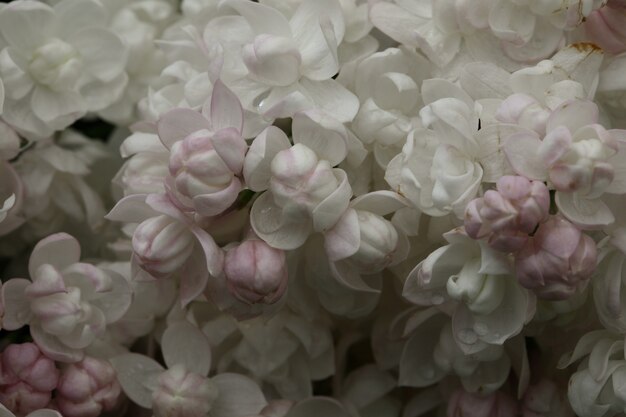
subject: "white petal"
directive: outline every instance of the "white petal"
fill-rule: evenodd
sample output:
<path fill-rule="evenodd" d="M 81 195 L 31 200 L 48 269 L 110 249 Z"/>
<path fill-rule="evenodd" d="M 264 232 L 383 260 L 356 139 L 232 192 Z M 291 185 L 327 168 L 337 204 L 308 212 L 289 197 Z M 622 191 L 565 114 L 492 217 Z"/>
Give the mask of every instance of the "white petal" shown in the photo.
<path fill-rule="evenodd" d="M 323 80 L 328 79 L 337 73 L 339 68 L 337 53 L 337 46 L 341 41 L 345 32 L 345 25 L 341 9 L 337 0 L 304 0 L 296 11 L 290 22 L 295 41 L 298 43 L 302 59 L 302 65 L 303 75 L 315 80 Z"/>
<path fill-rule="evenodd" d="M 268 188 L 271 175 L 270 164 L 276 154 L 281 151 L 287 149 L 291 146 L 289 140 L 283 131 L 274 126 L 270 126 L 263 131 L 251 144 L 244 160 L 243 173 L 247 187 L 254 191 L 261 191 Z"/>
<path fill-rule="evenodd" d="M 57 28 L 56 26 L 58 36 L 62 39 L 66 39 L 77 32 L 85 28 L 106 25 L 107 14 L 105 9 L 100 3 L 93 0 L 65 0 L 57 2 L 54 6 L 54 11 L 58 21 Z"/>
<path fill-rule="evenodd" d="M 392 191 L 385 190 L 371 192 L 358 197 L 353 200 L 350 205 L 353 209 L 368 211 L 381 216 L 385 216 L 394 212 L 402 208 L 410 206 L 410 202 L 400 195 Z"/>
<path fill-rule="evenodd" d="M 113 323 L 119 320 L 124 316 L 130 305 L 132 300 L 132 290 L 127 280 L 121 275 L 111 270 L 106 270 L 107 275 L 110 277 L 113 285 L 110 290 L 103 293 L 90 301 L 93 305 L 98 307 L 104 313 L 107 323 Z"/>
<path fill-rule="evenodd" d="M 334 261 L 347 258 L 357 252 L 360 244 L 360 230 L 356 211 L 352 209 L 347 209 L 336 225 L 325 233 L 325 247 L 330 261 Z"/>
<path fill-rule="evenodd" d="M 293 117 L 292 128 L 294 144 L 301 143 L 316 152 L 319 158 L 329 161 L 331 166 L 336 166 L 347 156 L 347 133 L 345 127 L 331 115 L 319 110 L 308 110 L 310 111 L 300 112 Z"/>
<path fill-rule="evenodd" d="M 169 149 L 176 142 L 182 140 L 190 134 L 205 129 L 210 129 L 210 125 L 207 119 L 203 115 L 196 111 L 189 109 L 179 108 L 175 108 L 162 115 L 157 122 L 157 126 L 159 137 L 164 145 Z"/>
<path fill-rule="evenodd" d="M 258 3 L 245 0 L 225 0 L 220 3 L 220 7 L 227 6 L 234 9 L 246 19 L 252 28 L 256 35 L 263 34 L 268 34 L 290 38 L 293 37 L 289 23 L 281 12 L 275 9 Z"/>
<path fill-rule="evenodd" d="M 187 307 L 189 303 L 201 295 L 206 288 L 209 279 L 209 275 L 206 264 L 206 256 L 202 250 L 197 246 L 189 257 L 180 273 L 179 298 L 183 309 Z"/>
<path fill-rule="evenodd" d="M 483 169 L 483 182 L 495 182 L 501 177 L 511 173 L 507 163 L 507 158 L 503 150 L 503 145 L 510 136 L 523 130 L 518 125 L 497 124 L 482 127 L 475 137 L 478 144 L 478 152 L 476 157 Z"/>
<path fill-rule="evenodd" d="M 160 152 L 165 153 L 168 149 L 164 147 L 163 143 L 159 140 L 158 135 L 151 133 L 135 132 L 126 138 L 120 147 L 120 153 L 123 158 L 126 158 L 141 152 Z"/>
<path fill-rule="evenodd" d="M 454 98 L 461 101 L 470 109 L 474 109 L 474 100 L 462 89 L 448 80 L 442 79 L 435 78 L 426 80 L 422 83 L 421 90 L 422 98 L 425 105 L 431 104 L 438 100 L 446 98 Z"/>
<path fill-rule="evenodd" d="M 582 84 L 590 100 L 594 97 L 598 81 L 600 68 L 604 59 L 604 51 L 592 43 L 587 43 L 583 42 L 570 45 L 560 49 L 551 59 L 557 66 L 566 72 L 567 78 Z"/>
<path fill-rule="evenodd" d="M 46 356 L 56 361 L 67 363 L 72 363 L 81 361 L 84 357 L 84 353 L 82 349 L 78 349 L 72 348 L 64 344 L 56 337 L 45 332 L 38 323 L 30 325 L 30 333 L 34 341 Z"/>
<path fill-rule="evenodd" d="M 444 323 L 450 319 L 440 314 L 428 320 L 420 326 L 414 335 L 409 338 L 404 347 L 400 358 L 398 386 L 423 387 L 429 386 L 437 382 L 446 375 L 444 372 L 434 364 L 433 353 L 435 347 L 439 339 L 436 335 L 439 335 Z"/>
<path fill-rule="evenodd" d="M 503 149 L 506 156 L 513 169 L 517 174 L 525 176 L 530 179 L 537 180 L 546 180 L 548 171 L 540 159 L 537 151 L 542 142 L 535 132 L 524 132 L 514 133 L 505 139 Z"/>
<path fill-rule="evenodd" d="M 86 113 L 87 107 L 83 99 L 78 93 L 72 92 L 56 92 L 40 85 L 35 88 L 30 101 L 33 113 L 43 121 L 58 130 L 63 128 L 72 123 Z"/>
<path fill-rule="evenodd" d="M 501 0 L 492 7 L 489 14 L 489 24 L 494 35 L 503 40 L 516 45 L 522 45 L 527 43 L 531 38 L 533 34 L 535 26 L 535 18 L 528 8 L 523 6 L 519 6 L 507 0 Z"/>
<path fill-rule="evenodd" d="M 217 131 L 221 129 L 230 128 L 235 128 L 240 134 L 243 130 L 243 110 L 240 102 L 237 96 L 229 89 L 225 86 L 220 79 L 214 84 L 210 104 L 211 102 L 210 114 L 211 126 L 213 131 Z"/>
<path fill-rule="evenodd" d="M 601 199 L 586 199 L 574 193 L 569 193 L 557 192 L 555 200 L 561 214 L 571 222 L 584 229 L 591 229 L 602 228 L 610 225 L 615 221 L 615 217 L 607 205 Z"/>
<path fill-rule="evenodd" d="M 2 321 L 2 328 L 9 330 L 16 330 L 29 323 L 31 319 L 32 314 L 30 310 L 30 302 L 25 295 L 24 290 L 32 283 L 29 280 L 18 278 L 7 280 L 1 287 L 1 299 L 4 310 Z"/>
<path fill-rule="evenodd" d="M 25 52 L 30 52 L 43 43 L 49 38 L 55 22 L 55 16 L 52 8 L 43 3 L 36 1 L 27 0 L 11 4 L 4 7 L 0 13 L 0 32 L 9 44 L 16 47 Z"/>
<path fill-rule="evenodd" d="M 217 244 L 211 235 L 201 228 L 196 226 L 191 226 L 191 230 L 198 240 L 204 252 L 206 260 L 206 266 L 209 273 L 214 276 L 217 276 L 223 272 L 224 253 L 220 247 Z"/>
<path fill-rule="evenodd" d="M 336 223 L 348 207 L 352 192 L 346 173 L 342 169 L 335 168 L 333 171 L 339 183 L 338 187 L 325 199 L 315 207 L 312 213 L 314 226 L 314 229 L 321 232 L 329 229 Z"/>
<path fill-rule="evenodd" d="M 314 81 L 304 78 L 299 82 L 300 90 L 304 96 L 308 98 L 315 106 L 324 110 L 343 123 L 349 122 L 353 120 L 357 113 L 359 108 L 359 100 L 355 95 L 333 79 L 322 81 Z"/>
<path fill-rule="evenodd" d="M 250 213 L 250 218 L 251 226 L 258 235 L 271 246 L 278 249 L 289 250 L 300 247 L 306 240 L 312 231 L 312 223 L 307 219 L 297 222 L 285 222 L 281 209 L 275 205 L 271 192 L 265 192 L 255 200 Z"/>
<path fill-rule="evenodd" d="M 219 396 L 213 404 L 211 408 L 211 417 L 244 417 L 259 414 L 262 409 L 268 404 L 261 390 L 254 381 L 244 376 L 231 373 L 225 373 L 216 376 L 211 380 L 217 385 L 219 392 Z"/>
<path fill-rule="evenodd" d="M 547 121 L 546 127 L 546 131 L 549 132 L 561 126 L 565 126 L 573 134 L 582 127 L 587 125 L 597 123 L 599 115 L 599 111 L 597 105 L 591 101 L 576 100 L 574 101 L 563 103 L 560 107 L 553 111 Z"/>
<path fill-rule="evenodd" d="M 154 386 L 158 377 L 165 369 L 154 360 L 146 356 L 134 353 L 128 353 L 114 357 L 109 360 L 117 374 L 117 378 L 125 394 L 134 402 L 144 408 L 151 408 L 152 402 L 152 391 L 149 387 Z"/>
<path fill-rule="evenodd" d="M 79 261 L 81 252 L 80 245 L 76 239 L 68 234 L 64 233 L 56 233 L 45 238 L 38 242 L 31 255 L 28 266 L 31 277 L 34 277 L 39 266 L 46 264 L 50 264 L 61 270 L 74 263 Z"/>
<path fill-rule="evenodd" d="M 160 214 L 146 204 L 146 195 L 140 194 L 135 194 L 121 198 L 117 203 L 105 217 L 107 220 L 134 223 L 138 223 L 151 217 L 159 215 Z"/>
<path fill-rule="evenodd" d="M 103 82 L 108 82 L 119 76 L 125 69 L 128 56 L 128 48 L 120 38 L 107 29 L 90 27 L 74 34 L 69 40 L 76 48 L 81 55 L 85 64 L 84 71 L 91 74 L 99 80 Z"/>
<path fill-rule="evenodd" d="M 498 66 L 487 62 L 474 62 L 465 66 L 460 75 L 460 83 L 464 90 L 475 100 L 487 98 L 505 98 L 513 93 L 509 84 L 510 73 Z"/>
<path fill-rule="evenodd" d="M 381 287 L 373 288 L 369 283 L 365 281 L 363 276 L 353 267 L 345 262 L 339 261 L 330 264 L 330 270 L 332 275 L 337 281 L 339 283 L 350 290 L 357 293 L 374 294 L 379 294 L 381 291 Z"/>
<path fill-rule="evenodd" d="M 390 2 L 375 2 L 370 9 L 370 18 L 374 26 L 393 39 L 401 44 L 414 47 L 418 45 L 415 34 L 418 29 L 427 22 L 427 20 L 408 13 L 403 9 Z"/>
<path fill-rule="evenodd" d="M 209 341 L 202 331 L 192 324 L 186 321 L 182 320 L 168 325 L 162 336 L 161 345 L 164 359 L 168 369 L 178 364 L 184 365 L 187 370 L 204 376 L 208 375 L 211 364 L 211 349 Z"/>

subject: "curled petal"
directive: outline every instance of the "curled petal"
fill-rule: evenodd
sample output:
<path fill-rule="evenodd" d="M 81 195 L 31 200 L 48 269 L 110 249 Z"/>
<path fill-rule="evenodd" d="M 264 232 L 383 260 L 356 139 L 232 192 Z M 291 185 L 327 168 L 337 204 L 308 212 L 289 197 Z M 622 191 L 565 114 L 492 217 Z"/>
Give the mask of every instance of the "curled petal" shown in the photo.
<path fill-rule="evenodd" d="M 186 321 L 176 321 L 168 326 L 162 336 L 161 345 L 165 362 L 169 369 L 178 364 L 184 365 L 186 369 L 203 376 L 207 376 L 209 372 L 211 363 L 211 349 L 207 338 L 202 331 L 192 324 Z"/>
<path fill-rule="evenodd" d="M 347 156 L 347 133 L 345 127 L 336 119 L 323 111 L 317 110 L 311 110 L 298 113 L 294 116 L 292 126 L 294 143 L 301 143 L 316 152 L 319 158 L 329 161 L 331 166 L 336 166 Z"/>
<path fill-rule="evenodd" d="M 244 119 L 242 106 L 238 98 L 221 80 L 217 80 L 214 85 L 211 99 L 210 118 L 212 131 L 218 131 L 222 129 L 233 128 L 241 134 L 243 130 Z"/>
<path fill-rule="evenodd" d="M 157 123 L 157 129 L 160 140 L 166 148 L 170 149 L 174 143 L 182 140 L 189 135 L 200 130 L 211 128 L 209 121 L 201 114 L 194 110 L 183 108 L 176 108 L 167 112 L 160 117 Z"/>
<path fill-rule="evenodd" d="M 39 242 L 34 248 L 29 261 L 29 274 L 34 277 L 39 266 L 46 264 L 52 265 L 60 270 L 70 265 L 79 261 L 81 252 L 80 245 L 76 239 L 68 234 L 64 233 L 56 233 L 45 238 Z"/>
<path fill-rule="evenodd" d="M 270 165 L 275 155 L 291 146 L 289 140 L 283 131 L 271 125 L 263 131 L 252 143 L 245 157 L 243 168 L 243 175 L 246 181 L 246 185 L 253 191 L 262 191 L 268 188 L 271 175 Z"/>

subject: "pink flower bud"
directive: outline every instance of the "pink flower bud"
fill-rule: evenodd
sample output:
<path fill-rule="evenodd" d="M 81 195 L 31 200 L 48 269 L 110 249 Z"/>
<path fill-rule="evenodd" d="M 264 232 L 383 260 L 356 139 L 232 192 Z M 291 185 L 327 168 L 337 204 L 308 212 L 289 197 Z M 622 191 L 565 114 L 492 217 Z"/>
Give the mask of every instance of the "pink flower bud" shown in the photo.
<path fill-rule="evenodd" d="M 552 300 L 563 300 L 569 298 L 577 289 L 581 285 L 588 280 L 595 269 L 597 258 L 597 249 L 594 241 L 573 224 L 558 216 L 552 216 L 549 220 L 540 225 L 536 233 L 515 256 L 516 276 L 521 285 L 534 291 L 540 298 Z"/>
<path fill-rule="evenodd" d="M 32 343 L 24 344 L 11 344 L 3 352 L 0 361 L 0 402 L 17 415 L 25 415 L 31 412 L 48 406 L 51 399 L 51 393 L 57 385 L 60 372 L 56 369 L 54 361 L 44 356 L 36 345 Z"/>
<path fill-rule="evenodd" d="M 153 412 L 155 417 L 206 417 L 211 408 L 212 404 L 218 396 L 217 388 L 211 380 L 203 376 L 187 371 L 183 365 L 176 365 L 160 375 L 157 387 L 153 393 Z"/>
<path fill-rule="evenodd" d="M 133 249 L 141 267 L 152 275 L 158 278 L 167 276 L 180 268 L 191 254 L 195 242 L 193 234 L 188 230 L 187 226 L 167 216 L 157 216 L 146 220 L 137 227 L 133 235 L 132 241 Z"/>
<path fill-rule="evenodd" d="M 517 411 L 517 405 L 514 400 L 505 394 L 500 392 L 484 395 L 469 393 L 461 389 L 455 392 L 449 400 L 446 417 L 508 417 L 515 416 Z"/>
<path fill-rule="evenodd" d="M 241 171 L 247 147 L 245 141 L 235 129 L 224 129 L 216 133 L 212 133 L 206 130 L 201 130 L 190 135 L 172 145 L 169 166 L 169 170 L 173 180 L 169 190 L 170 194 L 184 207 L 198 211 L 202 215 L 211 216 L 219 214 L 228 208 L 236 199 L 241 189 L 241 182 L 236 176 Z M 231 152 L 223 157 L 215 147 L 215 141 L 220 141 L 229 145 Z"/>
<path fill-rule="evenodd" d="M 121 391 L 121 387 L 117 381 L 115 372 L 111 365 L 106 361 L 86 356 L 81 362 L 72 364 L 65 368 L 59 380 L 57 391 L 56 402 L 59 409 L 65 417 L 97 417 L 104 411 L 112 410 L 117 404 Z"/>
<path fill-rule="evenodd" d="M 545 184 L 539 181 L 532 181 L 520 176 L 504 176 L 499 179 L 496 185 L 496 190 L 488 190 L 482 198 L 478 198 L 469 203 L 465 215 L 465 228 L 468 235 L 475 239 L 487 238 L 489 245 L 498 250 L 512 252 L 520 249 L 526 243 L 529 234 L 533 232 L 538 223 L 547 218 L 549 211 L 550 199 L 549 192 Z"/>
<path fill-rule="evenodd" d="M 284 251 L 271 247 L 262 240 L 252 239 L 243 242 L 239 245 L 229 250 L 226 255 L 224 271 L 227 279 L 227 286 L 232 295 L 244 303 L 251 304 L 259 303 L 272 304 L 278 301 L 283 295 L 287 286 L 288 278 L 285 255 Z"/>

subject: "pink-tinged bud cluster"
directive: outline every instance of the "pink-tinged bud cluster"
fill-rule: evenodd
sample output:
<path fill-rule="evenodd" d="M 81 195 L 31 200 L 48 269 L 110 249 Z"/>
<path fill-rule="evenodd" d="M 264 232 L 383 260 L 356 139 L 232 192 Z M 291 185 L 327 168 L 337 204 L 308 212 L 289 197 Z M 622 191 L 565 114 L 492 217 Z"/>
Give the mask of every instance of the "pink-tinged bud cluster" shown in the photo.
<path fill-rule="evenodd" d="M 232 295 L 244 303 L 251 304 L 261 303 L 266 304 L 273 304 L 279 300 L 286 291 L 288 280 L 285 251 L 273 248 L 261 240 L 253 239 L 245 241 L 229 250 L 225 258 L 224 270 L 226 277 L 228 289 Z"/>
<path fill-rule="evenodd" d="M 538 224 L 547 218 L 549 213 L 550 199 L 549 192 L 545 184 L 540 181 L 532 181 L 520 176 L 504 176 L 497 181 L 495 190 L 488 190 L 482 198 L 478 198 L 470 202 L 466 210 L 465 219 L 465 228 L 468 235 L 475 239 L 486 238 L 489 245 L 495 249 L 507 252 L 513 252 L 518 250 L 527 242 L 530 233 L 534 231 Z"/>
<path fill-rule="evenodd" d="M 158 384 L 152 395 L 152 400 L 153 412 L 155 417 L 206 417 L 218 395 L 217 387 L 211 380 L 201 375 L 186 370 L 184 366 L 179 364 L 172 367 L 160 375 L 158 379 Z"/>
<path fill-rule="evenodd" d="M 626 3 L 619 1 L 609 1 L 606 6 L 592 12 L 587 18 L 584 28 L 587 35 L 591 41 L 595 43 L 606 51 L 613 54 L 619 54 L 626 51 Z"/>
<path fill-rule="evenodd" d="M 189 230 L 187 226 L 167 216 L 162 215 L 150 218 L 141 223 L 134 232 L 132 240 L 133 251 L 140 266 L 154 277 L 166 277 L 183 266 L 193 250 L 195 240 L 193 235 Z"/>
<path fill-rule="evenodd" d="M 54 361 L 44 356 L 38 347 L 32 343 L 24 344 L 11 344 L 5 349 L 0 358 L 0 402 L 18 416 L 22 416 L 39 409 L 47 407 L 51 399 L 51 393 L 57 386 L 60 372 L 56 369 Z"/>
<path fill-rule="evenodd" d="M 597 260 L 597 249 L 594 240 L 585 234 L 573 224 L 558 216 L 552 216 L 546 222 L 541 224 L 536 233 L 515 256 L 516 276 L 521 285 L 535 292 L 539 298 L 554 300 L 561 300 L 569 298 L 582 284 L 588 280 L 595 269 Z"/>
<path fill-rule="evenodd" d="M 317 205 L 333 193 L 337 188 L 339 183 L 328 161 L 319 159 L 315 152 L 302 144 L 296 144 L 292 147 L 279 152 L 272 161 L 271 166 L 272 178 L 270 182 L 270 187 L 277 205 L 283 208 L 283 214 L 295 219 L 302 219 L 303 215 L 312 214 Z"/>
<path fill-rule="evenodd" d="M 102 412 L 112 410 L 117 404 L 121 392 L 121 388 L 116 378 L 116 373 L 110 364 L 106 361 L 86 356 L 80 363 L 71 364 L 64 369 L 59 380 L 57 389 L 56 402 L 58 408 L 62 413 L 64 417 L 98 417 Z"/>
<path fill-rule="evenodd" d="M 509 417 L 517 415 L 517 405 L 514 400 L 505 394 L 497 392 L 486 395 L 476 394 L 470 393 L 463 390 L 458 390 L 449 399 L 446 417 Z"/>
<path fill-rule="evenodd" d="M 171 154 L 169 162 L 169 170 L 173 180 L 173 186 L 168 187 L 170 194 L 184 207 L 188 210 L 194 210 L 205 216 L 214 216 L 226 210 L 236 199 L 243 185 L 236 175 L 241 173 L 247 147 L 245 141 L 235 128 L 219 130 L 216 134 L 205 130 L 196 132 L 173 144 L 171 148 Z M 232 151 L 225 154 L 222 148 L 216 148 L 215 140 L 221 142 L 222 147 L 228 146 Z"/>

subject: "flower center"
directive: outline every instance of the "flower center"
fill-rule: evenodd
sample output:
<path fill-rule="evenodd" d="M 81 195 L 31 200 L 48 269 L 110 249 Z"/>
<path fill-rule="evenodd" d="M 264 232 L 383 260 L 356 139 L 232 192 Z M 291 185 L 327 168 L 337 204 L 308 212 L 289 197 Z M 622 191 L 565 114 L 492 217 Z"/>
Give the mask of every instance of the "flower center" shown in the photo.
<path fill-rule="evenodd" d="M 59 39 L 55 38 L 37 49 L 34 53 L 30 62 L 29 67 L 30 72 L 34 79 L 42 84 L 47 86 L 56 91 L 72 90 L 76 88 L 77 84 L 82 68 L 82 61 L 78 52 L 73 46 Z"/>

